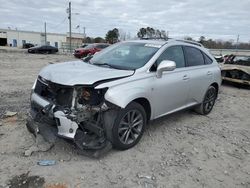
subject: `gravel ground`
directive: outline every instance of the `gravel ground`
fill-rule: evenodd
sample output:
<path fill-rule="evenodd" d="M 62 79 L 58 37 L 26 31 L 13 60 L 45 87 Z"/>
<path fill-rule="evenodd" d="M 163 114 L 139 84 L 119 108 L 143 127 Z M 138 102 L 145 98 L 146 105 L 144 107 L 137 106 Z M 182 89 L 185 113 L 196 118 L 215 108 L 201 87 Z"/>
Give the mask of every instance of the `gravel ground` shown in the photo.
<path fill-rule="evenodd" d="M 227 188 L 234 187 L 250 188 L 250 90 L 227 85 L 221 87 L 220 94 L 213 111 L 207 116 L 198 115 L 189 110 L 176 113 L 154 121 L 149 124 L 143 137 L 139 144 L 127 151 L 120 151 L 112 150 L 98 160 L 78 154 L 75 148 L 71 143 L 59 138 L 54 147 L 47 152 L 35 152 L 29 157 L 24 157 L 24 151 L 34 144 L 33 136 L 26 130 L 25 120 L 29 105 L 30 89 L 40 69 L 50 63 L 55 63 L 75 59 L 70 55 L 42 55 L 0 51 L 0 159 L 1 163 L 0 170 L 0 187 L 38 187 L 57 188 L 90 187 L 171 187 L 176 188 L 185 187 L 223 187 Z M 37 165 L 37 160 L 48 159 L 56 160 L 56 165 L 44 167 Z M 7 110 L 18 112 L 15 116 L 7 118 L 3 115 Z"/>

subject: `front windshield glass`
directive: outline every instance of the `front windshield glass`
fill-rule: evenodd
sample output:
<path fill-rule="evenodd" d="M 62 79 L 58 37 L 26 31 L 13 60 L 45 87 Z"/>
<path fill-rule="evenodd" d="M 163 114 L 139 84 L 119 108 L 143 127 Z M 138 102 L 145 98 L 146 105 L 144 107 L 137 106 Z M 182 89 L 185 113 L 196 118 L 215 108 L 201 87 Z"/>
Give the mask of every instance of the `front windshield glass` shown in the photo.
<path fill-rule="evenodd" d="M 152 57 L 157 51 L 160 47 L 161 46 L 143 43 L 127 42 L 125 43 L 121 43 L 116 45 L 112 47 L 107 48 L 107 50 L 95 55 L 90 61 L 90 63 L 97 65 L 106 65 L 115 68 L 132 70 L 137 69 L 144 66 Z"/>

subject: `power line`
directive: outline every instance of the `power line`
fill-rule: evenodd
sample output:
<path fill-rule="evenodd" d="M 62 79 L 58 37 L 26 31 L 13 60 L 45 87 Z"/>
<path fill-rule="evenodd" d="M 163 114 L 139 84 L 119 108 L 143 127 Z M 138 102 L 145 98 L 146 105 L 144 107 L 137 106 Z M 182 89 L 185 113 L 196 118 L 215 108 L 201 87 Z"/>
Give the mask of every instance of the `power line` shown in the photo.
<path fill-rule="evenodd" d="M 62 24 L 66 21 L 67 17 L 65 17 L 62 21 L 58 23 L 58 24 L 51 27 L 50 28 L 54 29 L 55 28 Z"/>

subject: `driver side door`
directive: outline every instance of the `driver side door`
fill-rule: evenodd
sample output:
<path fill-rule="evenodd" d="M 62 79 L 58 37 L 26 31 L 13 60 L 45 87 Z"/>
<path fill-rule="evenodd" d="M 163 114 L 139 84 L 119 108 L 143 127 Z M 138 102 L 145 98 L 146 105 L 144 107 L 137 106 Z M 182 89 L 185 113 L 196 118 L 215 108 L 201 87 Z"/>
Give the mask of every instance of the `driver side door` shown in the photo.
<path fill-rule="evenodd" d="M 178 45 L 179 46 L 171 46 L 166 49 L 159 57 L 156 62 L 156 65 L 158 65 L 164 60 L 170 60 L 176 62 L 176 69 L 172 71 L 164 71 L 161 78 L 154 77 L 154 86 L 152 94 L 153 94 L 154 108 L 154 117 L 156 118 L 179 110 L 183 108 L 187 105 L 188 93 L 188 86 L 189 80 L 186 71 L 184 54 L 182 46 Z"/>

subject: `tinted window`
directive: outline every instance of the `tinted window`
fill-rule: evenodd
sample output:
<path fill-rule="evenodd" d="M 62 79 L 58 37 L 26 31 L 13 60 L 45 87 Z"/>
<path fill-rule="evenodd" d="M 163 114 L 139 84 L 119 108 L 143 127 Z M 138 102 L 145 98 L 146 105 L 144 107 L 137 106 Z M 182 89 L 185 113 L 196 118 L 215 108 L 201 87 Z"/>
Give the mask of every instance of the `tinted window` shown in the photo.
<path fill-rule="evenodd" d="M 97 48 L 103 49 L 107 47 L 107 45 L 98 45 Z"/>
<path fill-rule="evenodd" d="M 212 64 L 212 62 L 213 62 L 211 58 L 209 57 L 204 53 L 203 53 L 205 64 Z"/>
<path fill-rule="evenodd" d="M 192 47 L 185 46 L 184 49 L 185 47 L 185 53 L 188 67 L 189 66 L 193 66 L 204 65 L 204 61 L 203 56 L 200 50 L 196 48 Z"/>
<path fill-rule="evenodd" d="M 185 61 L 183 51 L 181 46 L 172 46 L 168 48 L 160 55 L 160 56 L 157 61 L 157 65 L 159 65 L 161 61 L 166 60 L 170 60 L 175 62 L 176 64 L 176 68 L 186 67 L 185 66 Z"/>

